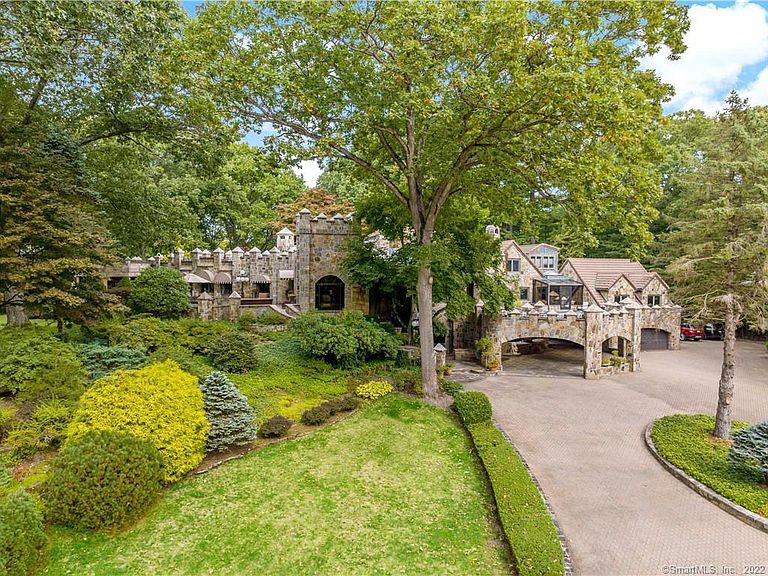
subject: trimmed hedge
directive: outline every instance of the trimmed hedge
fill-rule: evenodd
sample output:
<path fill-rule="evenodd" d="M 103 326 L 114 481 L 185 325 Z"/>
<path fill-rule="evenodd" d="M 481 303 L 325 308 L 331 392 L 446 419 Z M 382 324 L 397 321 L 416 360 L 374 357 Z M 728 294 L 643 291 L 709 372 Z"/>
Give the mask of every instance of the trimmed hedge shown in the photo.
<path fill-rule="evenodd" d="M 35 573 L 43 558 L 43 552 L 48 540 L 44 529 L 42 515 L 33 497 L 23 490 L 18 490 L 11 493 L 0 505 L 0 574 L 12 576 L 23 576 Z"/>
<path fill-rule="evenodd" d="M 511 548 L 519 576 L 561 576 L 564 572 L 564 557 L 557 530 L 539 491 L 518 454 L 492 422 L 485 421 L 466 426 L 469 432 L 490 480 L 503 530 Z"/>
<path fill-rule="evenodd" d="M 131 308 L 135 313 L 144 313 L 163 318 L 178 318 L 188 313 L 191 309 L 189 301 L 189 287 L 181 273 L 173 268 L 160 266 L 145 269 L 132 283 L 128 301 Z"/>
<path fill-rule="evenodd" d="M 454 396 L 454 407 L 462 422 L 467 425 L 490 421 L 492 416 L 492 410 L 490 402 L 487 396 L 481 392 L 473 391 L 457 393 Z"/>
<path fill-rule="evenodd" d="M 249 371 L 257 365 L 255 341 L 249 335 L 239 332 L 231 332 L 222 334 L 212 340 L 208 348 L 208 355 L 214 367 L 220 370 L 232 373 L 244 373 Z"/>
<path fill-rule="evenodd" d="M 150 441 L 161 453 L 164 463 L 164 477 L 166 481 L 174 481 L 199 464 L 204 459 L 206 435 L 209 427 L 205 416 L 203 397 L 196 377 L 182 371 L 174 361 L 168 361 L 158 364 L 152 364 L 139 370 L 118 371 L 96 382 L 82 397 L 73 421 L 69 426 L 67 443 L 92 430 L 122 431 Z"/>
<path fill-rule="evenodd" d="M 47 517 L 53 523 L 80 528 L 103 529 L 115 529 L 120 528 L 141 517 L 157 498 L 161 487 L 162 477 L 162 459 L 157 449 L 149 442 L 124 433 L 104 431 L 90 431 L 62 449 L 52 465 L 43 492 Z"/>
<path fill-rule="evenodd" d="M 690 415 L 678 414 L 661 418 L 654 423 L 651 433 L 651 438 L 658 453 L 675 466 L 733 502 L 764 516 L 768 516 L 768 489 L 761 485 L 763 477 L 760 471 L 733 463 L 728 459 L 729 443 L 712 437 L 715 423 L 714 417 L 706 415 Z M 748 427 L 749 423 L 734 421 L 731 428 L 734 432 Z"/>

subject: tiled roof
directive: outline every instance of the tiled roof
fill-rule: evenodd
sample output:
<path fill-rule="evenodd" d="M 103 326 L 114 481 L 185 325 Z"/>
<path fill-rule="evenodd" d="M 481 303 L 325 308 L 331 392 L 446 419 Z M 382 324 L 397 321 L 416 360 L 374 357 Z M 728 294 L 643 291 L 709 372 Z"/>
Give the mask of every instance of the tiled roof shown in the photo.
<path fill-rule="evenodd" d="M 627 259 L 589 258 L 569 258 L 565 264 L 570 263 L 573 269 L 596 300 L 600 302 L 604 300 L 600 292 L 607 290 L 617 281 L 620 276 L 624 275 L 637 290 L 641 290 L 657 274 L 647 271 L 641 263 Z"/>
<path fill-rule="evenodd" d="M 519 245 L 521 249 L 524 253 L 529 254 L 536 249 L 540 247 L 545 246 L 550 248 L 558 252 L 560 252 L 559 248 L 553 245 L 545 243 L 535 243 L 529 244 Z"/>

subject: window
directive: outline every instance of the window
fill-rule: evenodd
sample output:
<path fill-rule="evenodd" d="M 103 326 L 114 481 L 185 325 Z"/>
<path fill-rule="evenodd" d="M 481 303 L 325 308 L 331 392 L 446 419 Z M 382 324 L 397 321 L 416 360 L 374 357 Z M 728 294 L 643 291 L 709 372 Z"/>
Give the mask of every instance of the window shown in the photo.
<path fill-rule="evenodd" d="M 345 287 L 343 282 L 337 276 L 326 276 L 317 281 L 315 288 L 315 308 L 319 310 L 342 310 L 344 307 L 344 297 Z"/>
<path fill-rule="evenodd" d="M 614 301 L 617 303 L 621 303 L 621 301 L 627 298 L 629 298 L 629 295 L 623 294 L 619 294 L 615 296 Z"/>
<path fill-rule="evenodd" d="M 520 299 L 524 301 L 525 301 L 529 300 L 529 289 L 526 287 L 520 289 Z"/>
<path fill-rule="evenodd" d="M 647 302 L 648 306 L 660 306 L 662 297 L 658 294 L 652 294 L 647 296 Z"/>
<path fill-rule="evenodd" d="M 508 260 L 507 261 L 507 271 L 510 272 L 519 272 L 520 270 L 520 259 L 510 259 Z"/>

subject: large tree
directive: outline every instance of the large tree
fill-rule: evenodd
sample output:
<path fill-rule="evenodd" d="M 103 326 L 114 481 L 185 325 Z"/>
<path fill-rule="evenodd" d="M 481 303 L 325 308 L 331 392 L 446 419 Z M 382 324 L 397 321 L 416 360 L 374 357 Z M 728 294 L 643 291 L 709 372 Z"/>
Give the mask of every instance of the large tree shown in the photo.
<path fill-rule="evenodd" d="M 672 229 L 660 243 L 659 250 L 673 259 L 667 269 L 674 281 L 674 296 L 692 319 L 724 321 L 722 370 L 720 375 L 714 436 L 721 438 L 730 438 L 732 403 L 734 390 L 736 329 L 742 322 L 762 332 L 768 328 L 768 176 L 768 108 L 751 108 L 733 92 L 727 100 L 727 108 L 715 118 L 706 118 L 700 113 L 687 114 L 673 121 L 669 142 L 672 157 L 678 163 L 670 168 L 665 184 L 674 192 Z"/>
<path fill-rule="evenodd" d="M 673 57 L 683 51 L 682 34 L 687 25 L 685 9 L 673 2 L 407 2 L 315 1 L 208 3 L 191 28 L 189 38 L 211 92 L 230 114 L 246 127 L 271 123 L 285 145 L 312 155 L 343 158 L 371 174 L 381 194 L 390 194 L 407 209 L 418 246 L 417 304 L 421 312 L 421 353 L 425 395 L 433 398 L 437 393 L 432 344 L 431 308 L 432 304 L 431 246 L 440 213 L 451 197 L 461 191 L 480 197 L 498 214 L 503 211 L 513 216 L 561 203 L 570 206 L 574 233 L 586 238 L 602 220 L 627 218 L 643 225 L 637 213 L 657 194 L 658 184 L 651 165 L 657 151 L 656 126 L 671 88 L 660 83 L 652 71 L 639 70 L 640 59 L 666 45 Z"/>

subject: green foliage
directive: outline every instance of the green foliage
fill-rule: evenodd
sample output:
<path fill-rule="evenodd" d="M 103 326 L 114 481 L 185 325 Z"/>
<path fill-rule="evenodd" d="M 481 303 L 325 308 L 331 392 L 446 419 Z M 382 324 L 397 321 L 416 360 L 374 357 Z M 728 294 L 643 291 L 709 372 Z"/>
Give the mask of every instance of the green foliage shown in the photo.
<path fill-rule="evenodd" d="M 240 329 L 246 329 L 257 322 L 257 315 L 253 312 L 249 310 L 241 311 L 238 321 L 238 325 Z"/>
<path fill-rule="evenodd" d="M 440 389 L 444 391 L 447 394 L 454 396 L 462 392 L 464 387 L 462 383 L 445 379 L 441 379 L 439 382 Z"/>
<path fill-rule="evenodd" d="M 119 345 L 131 348 L 143 348 L 151 353 L 161 348 L 184 348 L 196 354 L 206 354 L 211 343 L 219 335 L 236 330 L 236 325 L 225 321 L 206 321 L 189 318 L 174 320 L 163 320 L 151 317 L 109 320 L 96 325 L 92 330 L 95 337 L 105 340 L 112 346 Z"/>
<path fill-rule="evenodd" d="M 56 339 L 46 331 L 36 327 L 8 328 L 0 330 L 0 391 L 18 395 L 19 399 L 71 398 L 76 399 L 83 392 L 86 375 L 81 362 L 72 348 Z"/>
<path fill-rule="evenodd" d="M 281 437 L 285 435 L 293 424 L 293 421 L 279 414 L 274 416 L 261 425 L 258 431 L 258 434 L 263 437 Z"/>
<path fill-rule="evenodd" d="M 343 396 L 328 402 L 331 408 L 333 414 L 340 412 L 352 411 L 358 408 L 360 404 L 360 400 L 355 396 L 351 394 L 347 394 Z"/>
<path fill-rule="evenodd" d="M 397 340 L 377 324 L 366 320 L 361 312 L 346 310 L 337 315 L 314 312 L 302 314 L 291 322 L 291 331 L 300 343 L 302 348 L 306 353 L 336 365 L 353 366 L 374 358 L 395 358 L 398 345 Z"/>
<path fill-rule="evenodd" d="M 14 481 L 9 468 L 9 465 L 4 457 L 0 457 L 0 496 L 4 495 L 3 494 L 5 489 Z"/>
<path fill-rule="evenodd" d="M 395 388 L 400 392 L 417 396 L 423 396 L 423 391 L 420 370 L 417 368 L 399 368 L 392 371 L 391 373 Z"/>
<path fill-rule="evenodd" d="M 492 352 L 493 348 L 493 341 L 489 337 L 485 336 L 476 341 L 476 348 L 477 352 L 481 355 L 481 357 L 485 362 L 489 358 Z"/>
<path fill-rule="evenodd" d="M 256 318 L 256 322 L 260 324 L 267 325 L 284 325 L 289 323 L 289 319 L 284 316 L 276 311 L 270 309 L 260 314 Z"/>
<path fill-rule="evenodd" d="M 246 398 L 225 375 L 219 372 L 214 372 L 207 376 L 201 385 L 204 401 L 206 416 L 210 425 L 206 441 L 206 451 L 222 451 L 231 446 L 242 445 L 252 442 L 256 439 L 257 433 L 254 413 Z"/>
<path fill-rule="evenodd" d="M 256 356 L 256 347 L 252 336 L 239 332 L 231 332 L 222 334 L 212 340 L 208 348 L 208 355 L 214 367 L 221 370 L 233 373 L 241 373 L 251 371 L 255 366 L 257 361 Z"/>
<path fill-rule="evenodd" d="M 103 529 L 118 529 L 139 518 L 158 497 L 162 480 L 162 459 L 157 449 L 148 441 L 136 438 L 128 434 L 108 431 L 90 431 L 62 449 L 51 466 L 43 492 L 47 517 L 52 523 L 80 528 Z"/>
<path fill-rule="evenodd" d="M 563 553 L 556 528 L 539 491 L 521 459 L 499 430 L 489 420 L 468 425 L 468 429 L 490 480 L 503 530 L 512 550 L 518 575 L 523 576 L 561 576 L 564 570 Z M 457 399 L 468 394 L 463 392 Z"/>
<path fill-rule="evenodd" d="M 178 347 L 171 348 L 161 348 L 152 353 L 151 358 L 151 363 L 160 363 L 171 360 L 177 363 L 183 371 L 196 376 L 201 380 L 211 373 L 213 369 L 202 357 L 194 354 L 189 349 Z"/>
<path fill-rule="evenodd" d="M 768 484 L 768 420 L 748 428 L 742 429 L 734 432 L 732 437 L 733 443 L 728 457 L 730 461 L 752 469 L 761 472 L 764 476 L 766 484 Z"/>
<path fill-rule="evenodd" d="M 764 479 L 759 470 L 742 466 L 736 466 L 729 459 L 729 446 L 727 442 L 712 437 L 715 421 L 714 417 L 703 415 L 687 415 L 679 414 L 661 418 L 654 423 L 651 437 L 658 452 L 667 460 L 697 480 L 733 502 L 757 513 L 765 514 L 768 510 L 768 489 L 761 485 Z M 749 426 L 746 422 L 732 422 L 732 429 L 734 433 Z"/>
<path fill-rule="evenodd" d="M 448 325 L 444 322 L 437 320 L 433 320 L 433 334 L 435 338 L 444 338 L 448 335 L 449 331 Z"/>
<path fill-rule="evenodd" d="M 324 403 L 306 410 L 301 414 L 301 423 L 308 425 L 318 425 L 324 422 L 330 418 L 332 414 L 331 411 L 331 407 L 326 403 Z"/>
<path fill-rule="evenodd" d="M 72 403 L 56 399 L 42 401 L 37 407 L 29 420 L 24 421 L 12 429 L 7 439 L 7 443 L 11 448 L 11 459 L 20 460 L 50 448 L 56 448 L 65 440 L 67 428 L 74 415 L 74 407 Z"/>
<path fill-rule="evenodd" d="M 373 400 L 385 396 L 393 391 L 393 387 L 389 382 L 374 380 L 361 385 L 355 389 L 355 393 L 362 398 Z"/>
<path fill-rule="evenodd" d="M 199 464 L 205 454 L 205 440 L 209 425 L 205 417 L 203 397 L 197 383 L 197 378 L 182 371 L 175 362 L 167 361 L 137 370 L 118 371 L 96 382 L 82 397 L 74 418 L 68 429 L 68 443 L 91 430 L 121 431 L 149 441 L 159 450 L 163 458 L 163 473 L 165 481 L 174 481 Z"/>
<path fill-rule="evenodd" d="M 75 346 L 77 352 L 88 370 L 91 380 L 97 380 L 119 369 L 139 369 L 147 363 L 148 358 L 144 350 L 119 346 L 106 346 L 97 342 Z"/>
<path fill-rule="evenodd" d="M 162 318 L 178 318 L 187 314 L 190 310 L 189 297 L 189 287 L 180 271 L 173 268 L 161 266 L 146 269 L 133 281 L 129 302 L 132 309 L 135 313 L 147 313 Z"/>
<path fill-rule="evenodd" d="M 11 408 L 0 407 L 0 443 L 4 440 L 11 429 L 13 425 L 14 421 L 14 417 L 15 411 Z"/>
<path fill-rule="evenodd" d="M 455 393 L 454 398 L 454 407 L 462 422 L 466 425 L 476 424 L 490 421 L 492 416 L 492 409 L 491 404 L 487 396 L 481 392 L 473 391 Z"/>
<path fill-rule="evenodd" d="M 48 541 L 44 528 L 42 515 L 36 502 L 25 490 L 17 490 L 8 495 L 4 501 L 0 501 L 0 574 L 11 576 L 25 576 L 34 574 L 41 563 L 43 558 L 43 553 Z"/>

